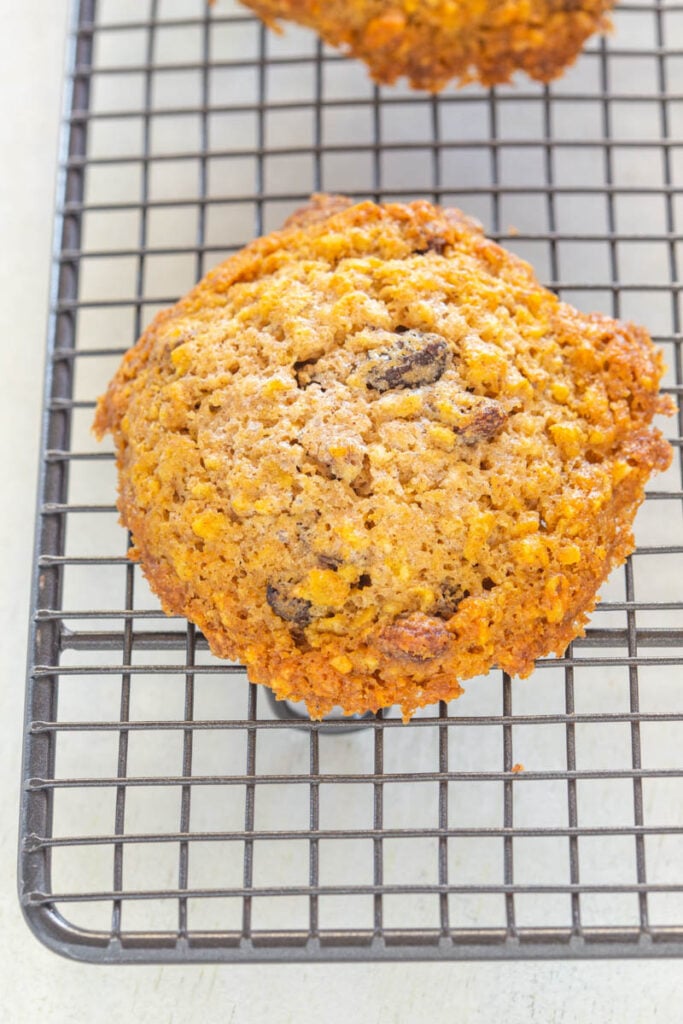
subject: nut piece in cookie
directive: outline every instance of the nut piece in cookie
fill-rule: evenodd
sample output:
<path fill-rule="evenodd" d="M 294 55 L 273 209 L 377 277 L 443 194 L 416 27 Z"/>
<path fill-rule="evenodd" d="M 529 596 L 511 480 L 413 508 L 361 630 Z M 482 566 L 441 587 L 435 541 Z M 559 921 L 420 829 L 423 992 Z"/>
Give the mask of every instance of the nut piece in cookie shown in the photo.
<path fill-rule="evenodd" d="M 368 388 L 382 392 L 394 389 L 415 388 L 434 383 L 441 377 L 447 366 L 449 350 L 446 341 L 436 334 L 410 330 L 401 335 L 391 347 L 374 353 L 368 360 L 366 366 L 365 381 Z"/>
<path fill-rule="evenodd" d="M 388 656 L 419 662 L 429 661 L 442 655 L 447 651 L 451 637 L 442 621 L 419 611 L 399 618 L 382 630 L 379 636 L 378 645 Z"/>

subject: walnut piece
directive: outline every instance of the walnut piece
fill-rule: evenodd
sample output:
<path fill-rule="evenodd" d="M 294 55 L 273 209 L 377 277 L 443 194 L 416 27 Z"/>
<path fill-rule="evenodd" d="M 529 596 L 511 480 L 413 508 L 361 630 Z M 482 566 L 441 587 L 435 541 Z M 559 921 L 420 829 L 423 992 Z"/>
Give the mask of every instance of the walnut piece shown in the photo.
<path fill-rule="evenodd" d="M 381 631 L 378 642 L 384 653 L 392 657 L 403 658 L 418 662 L 428 661 L 445 653 L 450 643 L 450 635 L 442 621 L 419 611 L 400 617 Z"/>

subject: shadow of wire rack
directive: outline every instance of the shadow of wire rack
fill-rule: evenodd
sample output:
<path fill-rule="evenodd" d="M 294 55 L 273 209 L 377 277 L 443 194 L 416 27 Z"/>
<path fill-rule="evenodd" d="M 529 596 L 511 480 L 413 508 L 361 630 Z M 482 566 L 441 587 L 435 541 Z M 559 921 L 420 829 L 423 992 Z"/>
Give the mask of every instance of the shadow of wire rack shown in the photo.
<path fill-rule="evenodd" d="M 216 661 L 192 626 L 164 617 L 136 567 L 125 558 L 126 539 L 115 520 L 113 455 L 88 433 L 96 396 L 144 324 L 220 258 L 283 220 L 311 191 L 322 189 L 384 199 L 423 196 L 461 206 L 482 220 L 488 232 L 533 262 L 542 278 L 574 303 L 646 322 L 666 351 L 666 392 L 681 395 L 680 265 L 683 253 L 683 105 L 683 2 L 621 3 L 610 38 L 591 41 L 579 63 L 548 89 L 521 78 L 515 87 L 448 89 L 437 97 L 371 85 L 362 66 L 322 47 L 310 33 L 293 28 L 276 37 L 231 0 L 208 7 L 200 0 L 82 0 L 74 6 L 58 201 L 27 706 L 20 860 L 20 898 L 30 926 L 44 943 L 67 956 L 99 962 L 502 958 L 677 955 L 683 952 L 683 538 L 680 436 L 673 468 L 654 482 L 636 525 L 640 549 L 608 582 L 587 634 L 560 660 L 543 660 L 530 680 L 513 682 L 496 672 L 470 683 L 460 701 L 421 712 L 408 727 L 389 709 L 358 732 L 283 721 L 237 666 Z"/>

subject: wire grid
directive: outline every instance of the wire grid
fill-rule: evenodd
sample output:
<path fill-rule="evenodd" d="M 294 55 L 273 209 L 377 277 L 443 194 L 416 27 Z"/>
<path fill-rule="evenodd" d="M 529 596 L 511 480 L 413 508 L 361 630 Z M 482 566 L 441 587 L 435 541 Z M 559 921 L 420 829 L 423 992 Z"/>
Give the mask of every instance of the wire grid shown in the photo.
<path fill-rule="evenodd" d="M 682 394 L 680 311 L 683 139 L 683 3 L 621 3 L 613 37 L 591 41 L 576 67 L 548 88 L 520 79 L 515 87 L 450 89 L 437 96 L 372 86 L 361 65 L 323 47 L 312 34 L 292 27 L 278 38 L 230 0 L 208 7 L 200 0 L 82 0 L 74 6 L 58 202 L 27 708 L 20 862 L 20 898 L 30 925 L 43 942 L 66 955 L 98 962 L 678 955 L 683 951 L 683 663 L 681 419 L 662 425 L 678 450 L 671 470 L 654 481 L 637 522 L 638 552 L 609 581 L 586 636 L 560 659 L 541 660 L 530 681 L 512 681 L 497 671 L 471 682 L 458 702 L 421 711 L 407 727 L 390 708 L 363 725 L 293 723 L 233 665 L 213 659 L 195 627 L 163 615 L 137 567 L 125 559 L 126 538 L 116 523 L 113 455 L 88 434 L 96 396 L 146 322 L 227 253 L 277 225 L 315 189 L 381 199 L 428 196 L 479 216 L 489 233 L 533 262 L 542 278 L 575 304 L 647 322 L 668 356 L 667 393 Z"/>

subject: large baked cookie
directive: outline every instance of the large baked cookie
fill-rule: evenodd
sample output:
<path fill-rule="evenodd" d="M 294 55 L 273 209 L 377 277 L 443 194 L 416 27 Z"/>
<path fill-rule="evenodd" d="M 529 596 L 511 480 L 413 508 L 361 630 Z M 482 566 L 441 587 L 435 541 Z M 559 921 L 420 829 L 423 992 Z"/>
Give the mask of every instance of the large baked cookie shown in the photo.
<path fill-rule="evenodd" d="M 325 0 L 241 0 L 275 28 L 281 18 L 316 29 L 325 41 L 365 60 L 375 81 L 389 84 L 405 74 L 413 87 L 437 91 L 453 78 L 461 84 L 475 80 L 487 85 L 508 82 L 515 71 L 522 70 L 544 83 L 558 76 L 575 60 L 589 35 L 609 28 L 608 14 L 616 0 Z"/>
<path fill-rule="evenodd" d="M 245 661 L 251 680 L 270 685 L 280 698 L 303 699 L 315 717 L 340 704 L 349 714 L 399 703 L 404 711 L 461 693 L 460 681 L 499 666 L 512 674 L 527 675 L 537 656 L 562 651 L 582 630 L 602 582 L 634 547 L 631 526 L 650 472 L 669 465 L 671 449 L 651 423 L 654 413 L 670 411 L 670 399 L 657 397 L 663 362 L 644 329 L 600 315 L 583 315 L 540 286 L 528 265 L 484 237 L 478 225 L 460 213 L 419 202 L 382 206 L 320 195 L 278 232 L 257 240 L 216 268 L 172 309 L 159 314 L 125 359 L 97 408 L 96 434 L 113 433 L 118 454 L 121 519 L 135 537 L 133 552 L 167 612 L 184 614 L 201 627 L 216 655 Z"/>

